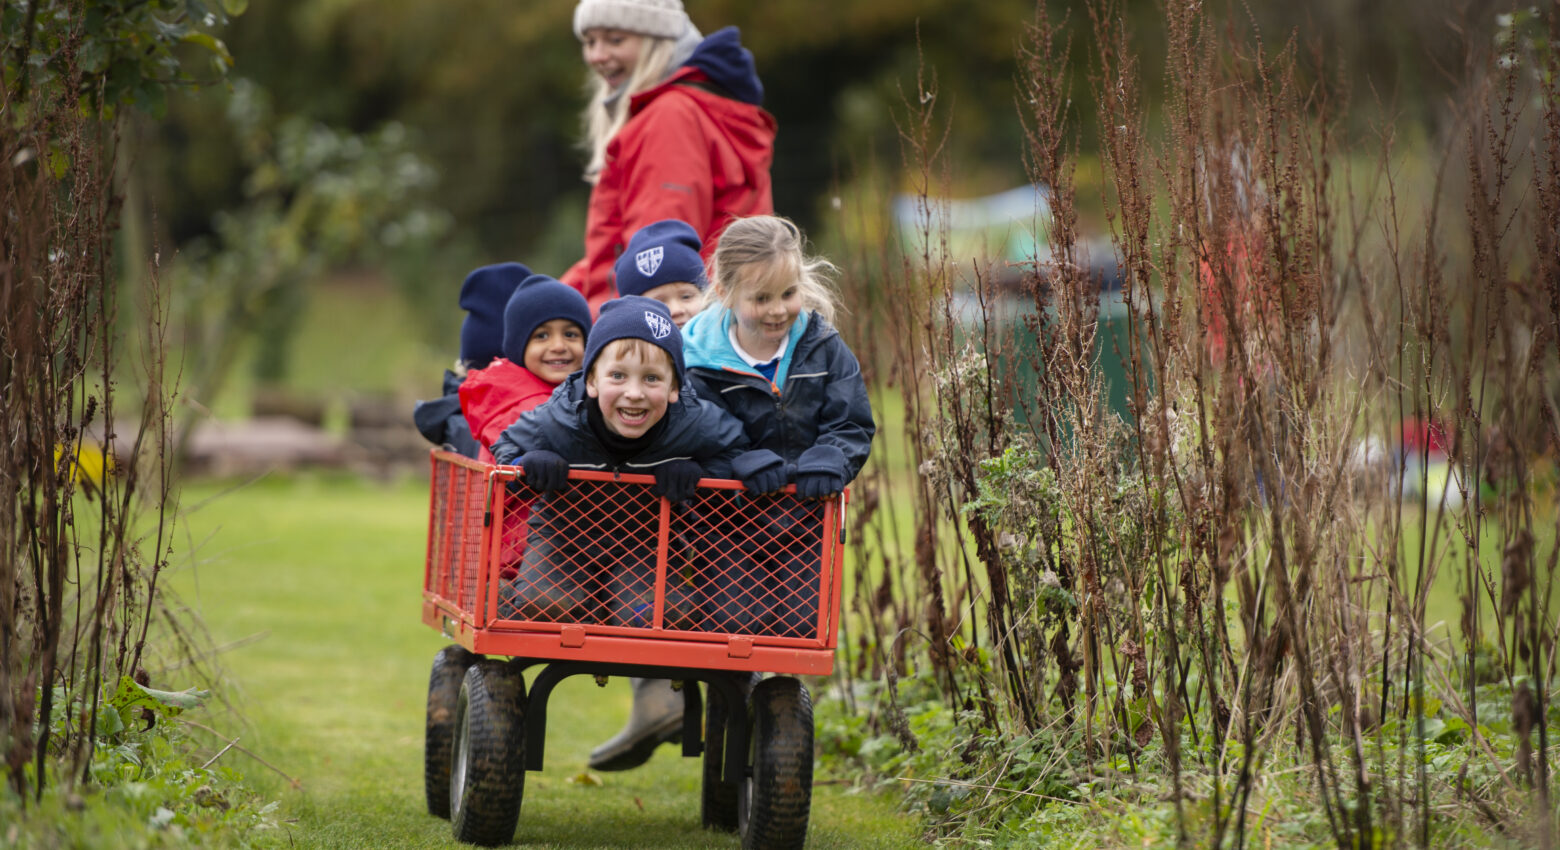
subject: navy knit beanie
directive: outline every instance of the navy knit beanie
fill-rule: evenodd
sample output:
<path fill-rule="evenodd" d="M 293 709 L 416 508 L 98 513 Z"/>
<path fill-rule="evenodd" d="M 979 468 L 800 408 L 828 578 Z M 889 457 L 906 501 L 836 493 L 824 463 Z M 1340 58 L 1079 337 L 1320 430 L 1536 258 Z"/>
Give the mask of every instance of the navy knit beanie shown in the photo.
<path fill-rule="evenodd" d="M 554 319 L 566 319 L 577 324 L 588 340 L 592 326 L 588 302 L 577 290 L 546 275 L 534 274 L 529 276 L 514 290 L 503 312 L 504 325 L 502 351 L 506 358 L 517 365 L 524 366 L 524 354 L 531 336 L 537 327 Z"/>
<path fill-rule="evenodd" d="M 677 282 L 688 282 L 703 290 L 707 284 L 705 265 L 700 253 L 702 242 L 693 227 L 681 220 L 667 219 L 647 225 L 636 232 L 615 264 L 615 284 L 619 295 L 641 295 L 661 285 Z"/>
<path fill-rule="evenodd" d="M 463 282 L 458 305 L 468 312 L 461 329 L 460 359 L 473 367 L 486 367 L 490 361 L 502 354 L 505 307 L 516 287 L 533 273 L 521 263 L 509 262 L 481 267 L 469 273 Z"/>
<path fill-rule="evenodd" d="M 681 332 L 673 322 L 669 311 L 661 302 L 642 296 L 629 295 L 605 302 L 601 306 L 585 350 L 583 367 L 588 375 L 594 361 L 604 347 L 614 340 L 632 338 L 644 340 L 667 351 L 673 361 L 679 386 L 685 385 L 684 376 L 685 367 Z"/>

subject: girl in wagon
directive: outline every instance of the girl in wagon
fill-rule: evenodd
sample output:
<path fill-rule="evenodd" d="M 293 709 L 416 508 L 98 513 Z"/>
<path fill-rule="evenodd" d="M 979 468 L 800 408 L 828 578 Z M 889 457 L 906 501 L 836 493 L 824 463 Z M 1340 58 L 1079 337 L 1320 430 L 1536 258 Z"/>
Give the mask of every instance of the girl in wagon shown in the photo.
<path fill-rule="evenodd" d="M 711 259 L 710 281 L 714 303 L 691 320 L 684 329 L 689 380 L 699 395 L 729 410 L 741 422 L 754 450 L 737 457 L 732 470 L 753 493 L 772 493 L 792 482 L 803 501 L 836 497 L 855 478 L 868 458 L 875 425 L 859 363 L 832 323 L 838 304 L 828 276 L 835 268 L 824 259 L 807 256 L 801 231 L 787 218 L 761 215 L 733 221 L 721 236 Z M 817 627 L 817 522 L 801 522 L 808 508 L 791 500 L 755 500 L 752 523 L 769 531 L 812 529 L 807 533 L 749 552 L 730 568 L 748 573 L 738 582 L 720 582 L 708 613 L 724 631 L 807 636 Z"/>

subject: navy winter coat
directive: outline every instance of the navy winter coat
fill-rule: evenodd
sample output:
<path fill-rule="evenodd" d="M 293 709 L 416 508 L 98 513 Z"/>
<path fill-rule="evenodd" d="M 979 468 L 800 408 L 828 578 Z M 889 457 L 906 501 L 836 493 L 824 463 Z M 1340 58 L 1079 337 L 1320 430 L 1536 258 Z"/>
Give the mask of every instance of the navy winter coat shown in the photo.
<path fill-rule="evenodd" d="M 670 460 L 690 459 L 702 465 L 707 478 L 732 478 L 731 460 L 748 447 L 741 424 L 721 408 L 700 398 L 690 387 L 682 387 L 678 401 L 667 406 L 667 426 L 656 443 L 619 467 L 614 467 L 606 450 L 589 424 L 587 410 L 593 402 L 587 395 L 583 370 L 567 378 L 548 401 L 529 411 L 504 431 L 491 450 L 499 464 L 515 464 L 523 453 L 533 450 L 553 451 L 568 461 L 573 468 L 653 475 L 657 466 Z"/>
<path fill-rule="evenodd" d="M 465 379 L 446 369 L 443 382 L 443 396 L 437 399 L 417 402 L 414 408 L 413 420 L 420 433 L 435 446 L 448 446 L 458 453 L 473 458 L 479 457 L 480 448 L 462 411 L 457 391 Z"/>
<path fill-rule="evenodd" d="M 683 329 L 689 379 L 702 397 L 710 399 L 739 419 L 753 448 L 774 451 L 793 468 L 804 451 L 818 445 L 838 448 L 845 458 L 844 482 L 854 480 L 869 456 L 875 426 L 868 395 L 858 361 L 833 326 L 812 312 L 804 312 L 793 325 L 786 351 L 771 383 L 738 356 L 729 342 L 731 312 L 717 303 L 693 318 Z"/>

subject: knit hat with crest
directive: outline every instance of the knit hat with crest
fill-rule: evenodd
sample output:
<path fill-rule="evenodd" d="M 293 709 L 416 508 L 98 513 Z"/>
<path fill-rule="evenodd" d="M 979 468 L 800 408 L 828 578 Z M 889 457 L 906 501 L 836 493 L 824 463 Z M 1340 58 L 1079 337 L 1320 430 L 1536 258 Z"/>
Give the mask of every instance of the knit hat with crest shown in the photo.
<path fill-rule="evenodd" d="M 576 37 L 582 39 L 585 31 L 596 27 L 620 30 L 659 38 L 678 39 L 692 24 L 680 0 L 582 0 L 575 8 L 573 27 Z"/>
<path fill-rule="evenodd" d="M 681 332 L 672 320 L 669 311 L 660 301 L 637 295 L 629 295 L 605 302 L 601 307 L 586 346 L 583 363 L 584 371 L 589 374 L 594 361 L 608 343 L 620 339 L 630 338 L 643 340 L 665 350 L 673 362 L 679 386 L 684 384 L 685 365 Z"/>
<path fill-rule="evenodd" d="M 626 249 L 616 262 L 614 281 L 619 295 L 641 295 L 662 285 L 677 282 L 691 283 L 703 291 L 707 285 L 705 265 L 700 252 L 703 243 L 691 225 L 676 219 L 667 219 L 647 225 L 636 232 L 631 238 Z"/>

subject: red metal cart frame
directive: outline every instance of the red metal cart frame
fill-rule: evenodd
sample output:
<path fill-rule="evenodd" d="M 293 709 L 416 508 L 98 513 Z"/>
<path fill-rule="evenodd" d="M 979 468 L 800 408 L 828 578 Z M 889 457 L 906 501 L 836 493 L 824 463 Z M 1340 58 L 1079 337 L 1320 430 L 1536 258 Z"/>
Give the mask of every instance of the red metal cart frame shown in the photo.
<path fill-rule="evenodd" d="M 430 522 L 423 592 L 423 621 L 475 653 L 540 660 L 579 661 L 826 676 L 832 669 L 840 613 L 846 497 L 824 502 L 803 502 L 790 493 L 753 498 L 734 480 L 702 479 L 694 500 L 682 507 L 648 494 L 652 476 L 573 470 L 566 494 L 543 502 L 524 483 L 518 468 L 485 464 L 448 451 L 431 452 Z M 580 590 L 580 582 L 564 574 L 559 594 L 579 605 L 565 613 L 529 616 L 505 605 L 528 544 L 547 536 L 590 546 L 599 571 L 628 574 L 627 593 L 643 593 L 639 622 L 603 615 L 631 607 L 620 592 Z M 754 557 L 781 561 L 786 576 L 780 587 L 724 587 Z M 747 621 L 718 617 L 715 610 L 740 612 Z M 561 555 L 555 565 L 563 574 L 573 569 Z M 531 511 L 546 511 L 547 518 L 530 517 Z M 776 618 L 790 624 L 776 629 Z"/>

